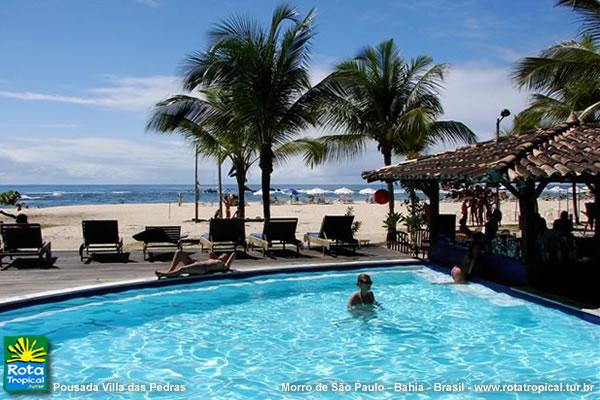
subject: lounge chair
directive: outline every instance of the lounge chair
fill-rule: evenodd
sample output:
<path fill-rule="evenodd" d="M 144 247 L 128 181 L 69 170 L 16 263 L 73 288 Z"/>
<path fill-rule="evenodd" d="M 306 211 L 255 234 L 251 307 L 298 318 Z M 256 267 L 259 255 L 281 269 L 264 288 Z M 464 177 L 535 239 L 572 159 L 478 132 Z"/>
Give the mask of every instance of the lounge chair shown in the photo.
<path fill-rule="evenodd" d="M 171 248 L 182 249 L 184 243 L 192 242 L 187 239 L 187 235 L 181 236 L 181 226 L 146 226 L 144 231 L 133 236 L 134 239 L 143 242 L 143 259 L 147 260 L 148 249 L 165 248 Z"/>
<path fill-rule="evenodd" d="M 323 219 L 320 232 L 309 232 L 304 235 L 304 240 L 307 244 L 307 245 L 310 250 L 311 243 L 322 247 L 324 255 L 326 251 L 330 251 L 332 247 L 350 247 L 355 252 L 357 247 L 359 246 L 359 241 L 353 237 L 352 226 L 354 216 L 348 216 L 344 215 L 340 216 L 325 215 Z"/>
<path fill-rule="evenodd" d="M 298 254 L 303 243 L 295 237 L 295 235 L 298 219 L 296 218 L 273 218 L 264 221 L 263 233 L 254 233 L 248 236 L 247 239 L 249 246 L 262 248 L 263 256 L 275 245 L 282 245 L 284 250 L 287 243 L 295 246 Z"/>
<path fill-rule="evenodd" d="M 238 246 L 242 246 L 245 253 L 246 249 L 246 243 L 244 235 L 244 219 L 226 219 L 214 218 L 209 220 L 209 232 L 204 234 L 200 238 L 200 244 L 203 251 L 205 247 L 210 251 L 236 251 Z"/>
<path fill-rule="evenodd" d="M 91 254 L 105 252 L 115 252 L 122 255 L 123 249 L 123 240 L 119 237 L 117 220 L 82 220 L 82 228 L 84 241 L 79 250 L 81 261 L 85 260 L 84 253 L 89 259 Z"/>
<path fill-rule="evenodd" d="M 0 268 L 2 265 L 2 259 L 5 257 L 11 257 L 36 256 L 41 260 L 45 260 L 46 262 L 50 262 L 52 258 L 51 253 L 51 243 L 43 240 L 41 230 L 40 224 L 0 224 L 0 230 L 3 245 L 0 250 Z M 1 269 L 9 268 L 7 266 Z"/>

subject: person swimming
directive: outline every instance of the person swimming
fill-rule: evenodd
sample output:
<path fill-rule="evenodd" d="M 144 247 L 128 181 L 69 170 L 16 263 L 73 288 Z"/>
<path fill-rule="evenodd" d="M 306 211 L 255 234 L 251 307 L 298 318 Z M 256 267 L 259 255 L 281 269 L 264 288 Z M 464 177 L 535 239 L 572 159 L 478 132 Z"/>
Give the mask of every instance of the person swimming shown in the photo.
<path fill-rule="evenodd" d="M 357 285 L 360 290 L 354 293 L 350 298 L 348 302 L 347 308 L 350 310 L 356 307 L 378 305 L 378 304 L 375 300 L 373 292 L 371 290 L 372 280 L 368 274 L 359 274 L 357 281 Z"/>
<path fill-rule="evenodd" d="M 473 240 L 460 264 L 453 267 L 450 273 L 454 283 L 461 284 L 466 283 L 468 278 L 472 273 L 478 262 L 484 246 L 484 234 L 478 232 L 473 235 Z"/>

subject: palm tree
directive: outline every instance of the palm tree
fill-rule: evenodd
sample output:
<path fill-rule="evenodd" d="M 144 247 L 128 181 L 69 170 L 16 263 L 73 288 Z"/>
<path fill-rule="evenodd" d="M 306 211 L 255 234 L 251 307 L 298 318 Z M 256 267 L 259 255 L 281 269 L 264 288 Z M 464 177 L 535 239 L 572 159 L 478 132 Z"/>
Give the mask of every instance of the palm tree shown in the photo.
<path fill-rule="evenodd" d="M 231 18 L 219 24 L 210 34 L 211 43 L 208 50 L 189 57 L 185 68 L 184 87 L 188 90 L 225 90 L 231 93 L 231 108 L 236 117 L 249 131 L 258 147 L 263 203 L 264 218 L 270 218 L 270 185 L 275 157 L 274 149 L 285 145 L 304 129 L 317 122 L 315 102 L 309 79 L 308 64 L 310 53 L 309 45 L 314 34 L 312 27 L 313 9 L 301 20 L 294 8 L 285 5 L 275 8 L 269 29 L 265 29 L 246 17 Z M 290 24 L 286 29 L 284 23 Z"/>
<path fill-rule="evenodd" d="M 336 70 L 315 87 L 324 102 L 322 123 L 333 130 L 343 130 L 342 134 L 327 135 L 320 138 L 322 151 L 308 160 L 314 164 L 330 159 L 338 159 L 356 156 L 364 150 L 368 141 L 375 141 L 386 165 L 391 165 L 393 154 L 414 158 L 435 142 L 476 142 L 476 135 L 461 122 L 437 120 L 444 112 L 438 95 L 448 66 L 434 63 L 429 56 L 420 56 L 407 63 L 400 55 L 391 39 L 376 46 L 364 49 L 356 57 L 337 65 Z M 388 190 L 390 194 L 389 212 L 394 213 L 393 183 L 388 181 Z"/>
<path fill-rule="evenodd" d="M 571 83 L 589 81 L 600 82 L 600 56 L 596 44 L 600 38 L 600 3 L 596 0 L 559 0 L 556 5 L 570 7 L 580 15 L 582 23 L 581 34 L 582 32 L 582 41 L 565 41 L 542 51 L 539 57 L 528 57 L 519 61 L 513 75 L 516 82 L 519 87 L 541 92 L 553 93 Z"/>
<path fill-rule="evenodd" d="M 245 218 L 245 188 L 247 173 L 256 155 L 256 146 L 253 142 L 253 137 L 245 126 L 241 125 L 232 113 L 230 105 L 231 98 L 225 91 L 204 91 L 205 100 L 191 95 L 177 95 L 158 103 L 147 125 L 147 129 L 169 134 L 174 133 L 180 134 L 192 142 L 200 153 L 216 158 L 220 162 L 227 158 L 231 160 L 232 167 L 228 175 L 236 178 L 239 197 L 239 202 L 237 212 L 239 218 Z"/>
<path fill-rule="evenodd" d="M 539 128 L 544 128 L 554 126 L 566 120 L 574 111 L 581 122 L 588 122 L 597 120 L 597 115 L 596 110 L 600 104 L 600 84 L 592 81 L 586 82 L 573 82 L 566 85 L 563 88 L 550 95 L 539 93 L 533 94 L 530 99 L 530 104 L 528 108 L 524 110 L 516 116 L 513 124 L 512 133 L 516 134 Z"/>

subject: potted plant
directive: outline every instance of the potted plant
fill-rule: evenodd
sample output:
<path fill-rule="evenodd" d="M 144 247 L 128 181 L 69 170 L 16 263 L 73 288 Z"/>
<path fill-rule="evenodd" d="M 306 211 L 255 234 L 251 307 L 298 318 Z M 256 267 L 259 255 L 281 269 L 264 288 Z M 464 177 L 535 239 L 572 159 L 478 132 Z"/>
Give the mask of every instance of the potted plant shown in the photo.
<path fill-rule="evenodd" d="M 384 223 L 383 227 L 387 229 L 387 235 L 386 242 L 392 242 L 396 240 L 397 224 L 404 219 L 403 215 L 398 212 L 388 212 L 386 218 L 383 222 Z"/>

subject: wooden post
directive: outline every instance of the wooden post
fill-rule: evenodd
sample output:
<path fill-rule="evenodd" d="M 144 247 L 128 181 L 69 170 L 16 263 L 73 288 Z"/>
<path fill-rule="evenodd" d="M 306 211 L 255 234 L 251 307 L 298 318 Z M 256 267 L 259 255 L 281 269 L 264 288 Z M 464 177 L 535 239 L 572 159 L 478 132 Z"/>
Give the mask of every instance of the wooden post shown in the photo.
<path fill-rule="evenodd" d="M 194 220 L 196 223 L 199 222 L 199 193 L 198 170 L 198 155 L 199 149 L 197 144 L 195 147 L 195 166 L 194 189 L 195 211 L 195 215 Z"/>
<path fill-rule="evenodd" d="M 520 185 L 518 198 L 521 212 L 522 224 L 522 237 L 521 241 L 522 257 L 523 262 L 527 270 L 529 283 L 535 280 L 536 270 L 536 262 L 537 258 L 536 253 L 536 220 L 535 215 L 537 207 L 537 198 L 545 185 L 545 183 L 541 183 L 537 189 L 534 181 L 526 181 Z"/>
<path fill-rule="evenodd" d="M 439 184 L 437 180 L 431 182 L 427 182 L 424 186 L 423 191 L 428 197 L 430 201 L 430 240 L 433 244 L 437 239 L 439 228 Z"/>
<path fill-rule="evenodd" d="M 575 220 L 575 223 L 578 224 L 580 223 L 578 210 L 577 197 L 577 187 L 575 182 L 572 183 L 573 199 L 573 212 Z"/>

